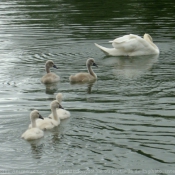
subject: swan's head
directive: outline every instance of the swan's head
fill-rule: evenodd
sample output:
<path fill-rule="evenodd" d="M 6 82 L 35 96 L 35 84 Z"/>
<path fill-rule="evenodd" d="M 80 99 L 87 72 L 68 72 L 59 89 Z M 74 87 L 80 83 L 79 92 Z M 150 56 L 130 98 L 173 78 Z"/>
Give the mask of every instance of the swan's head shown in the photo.
<path fill-rule="evenodd" d="M 41 119 L 45 119 L 39 114 L 38 110 L 33 110 L 30 114 L 30 118 L 31 120 L 35 120 L 39 118 Z"/>
<path fill-rule="evenodd" d="M 56 96 L 56 99 L 60 104 L 62 100 L 62 93 L 58 93 Z"/>
<path fill-rule="evenodd" d="M 45 64 L 45 67 L 48 68 L 54 67 L 54 68 L 58 69 L 58 68 L 54 63 L 52 60 L 47 60 Z"/>
<path fill-rule="evenodd" d="M 59 109 L 60 108 L 64 109 L 59 103 L 57 100 L 53 100 L 55 101 L 52 101 L 50 105 L 51 109 L 52 110 L 58 108 Z"/>
<path fill-rule="evenodd" d="M 86 65 L 89 66 L 94 66 L 98 67 L 97 64 L 96 64 L 94 59 L 93 58 L 89 58 L 86 62 Z"/>
<path fill-rule="evenodd" d="M 149 34 L 145 33 L 143 37 L 145 40 L 151 40 L 149 41 L 153 42 L 153 40 L 151 36 Z"/>

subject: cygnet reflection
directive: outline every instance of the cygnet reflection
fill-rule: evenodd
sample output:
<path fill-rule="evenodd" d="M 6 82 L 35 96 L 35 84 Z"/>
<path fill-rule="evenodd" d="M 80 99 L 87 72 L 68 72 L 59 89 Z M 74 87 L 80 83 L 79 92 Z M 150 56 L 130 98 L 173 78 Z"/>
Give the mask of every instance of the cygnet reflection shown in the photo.
<path fill-rule="evenodd" d="M 60 83 L 53 83 L 51 84 L 44 84 L 46 88 L 45 93 L 48 94 L 54 94 L 58 89 L 58 84 Z"/>
<path fill-rule="evenodd" d="M 82 82 L 72 83 L 71 81 L 71 85 L 78 87 L 76 86 L 80 87 L 82 84 L 84 88 L 85 85 L 87 87 L 86 91 L 89 95 L 90 94 L 92 93 L 92 89 L 93 85 L 98 81 L 94 80 L 96 81 L 92 81 L 87 83 L 88 82 L 84 83 L 86 82 Z"/>

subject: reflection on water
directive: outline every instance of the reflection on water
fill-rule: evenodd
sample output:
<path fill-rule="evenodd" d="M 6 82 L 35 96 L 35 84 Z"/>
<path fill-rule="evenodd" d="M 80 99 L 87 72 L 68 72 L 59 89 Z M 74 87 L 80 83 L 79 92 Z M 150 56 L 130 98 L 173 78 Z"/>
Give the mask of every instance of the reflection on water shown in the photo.
<path fill-rule="evenodd" d="M 31 143 L 31 152 L 33 156 L 34 159 L 41 159 L 44 145 L 43 143 L 39 144 L 38 145 L 38 141 L 34 141 L 32 142 Z"/>
<path fill-rule="evenodd" d="M 45 92 L 47 93 L 45 94 L 54 94 L 57 90 L 59 86 L 59 82 L 55 83 L 49 84 L 43 84 L 46 88 Z"/>
<path fill-rule="evenodd" d="M 90 94 L 91 94 L 92 88 L 94 84 L 96 81 L 95 79 L 94 81 L 88 82 L 71 82 L 70 81 L 71 85 L 75 86 L 79 85 L 77 86 L 83 86 L 87 87 L 87 93 Z"/>
<path fill-rule="evenodd" d="M 0 56 L 1 62 L 0 77 L 0 117 L 1 121 L 0 130 L 1 145 L 0 150 L 0 169 L 13 170 L 45 170 L 52 172 L 59 170 L 75 169 L 86 170 L 118 170 L 122 169 L 139 170 L 175 170 L 174 152 L 175 142 L 174 137 L 175 133 L 174 126 L 175 92 L 174 45 L 175 41 L 174 28 L 174 0 L 165 1 L 161 0 L 156 2 L 140 0 L 126 1 L 91 1 L 49 0 L 45 1 L 37 0 L 27 1 L 2 0 L 0 4 Z M 94 46 L 94 42 L 100 43 L 107 48 L 106 40 L 132 33 L 140 35 L 149 32 L 160 49 L 160 56 L 128 57 L 106 57 Z M 63 106 L 71 112 L 71 117 L 62 121 L 59 127 L 45 133 L 45 137 L 35 142 L 27 142 L 19 137 L 28 126 L 30 122 L 28 115 L 32 109 L 38 109 L 45 118 L 50 114 L 50 104 L 58 91 L 64 94 Z M 72 84 L 68 81 L 70 75 L 86 69 L 85 62 L 87 58 L 94 58 L 99 66 L 96 72 L 98 78 L 96 82 L 81 84 Z M 39 80 L 43 76 L 45 60 L 53 60 L 59 67 L 58 71 L 54 70 L 61 78 L 61 82 L 51 85 L 44 85 Z M 95 173 L 102 175 L 107 173 Z"/>
<path fill-rule="evenodd" d="M 112 65 L 113 67 L 113 71 L 114 75 L 118 78 L 137 78 L 144 74 L 148 71 L 150 71 L 153 66 L 153 64 L 157 62 L 158 60 L 159 55 L 149 55 L 149 56 L 131 57 L 124 57 L 106 58 L 104 64 L 108 65 Z"/>

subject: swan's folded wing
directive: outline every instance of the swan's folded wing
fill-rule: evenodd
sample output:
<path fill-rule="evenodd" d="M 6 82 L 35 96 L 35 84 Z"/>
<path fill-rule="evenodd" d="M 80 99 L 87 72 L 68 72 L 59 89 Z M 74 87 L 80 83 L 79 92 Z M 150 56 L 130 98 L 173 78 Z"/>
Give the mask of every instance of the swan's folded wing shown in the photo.
<path fill-rule="evenodd" d="M 140 36 L 129 34 L 131 35 L 127 35 L 129 36 L 127 40 L 125 37 L 125 42 L 123 39 L 123 42 L 113 42 L 112 44 L 115 49 L 122 51 L 127 53 L 136 51 L 142 49 L 146 46 L 147 43 L 146 42 L 143 38 L 139 37 Z"/>
<path fill-rule="evenodd" d="M 128 41 L 130 37 L 129 35 L 124 35 L 124 36 L 117 38 L 112 41 L 108 41 L 111 43 L 120 43 Z"/>
<path fill-rule="evenodd" d="M 110 41 L 108 42 L 112 43 L 115 42 L 113 43 L 118 43 L 127 42 L 132 39 L 140 38 L 142 38 L 137 35 L 131 34 L 127 35 L 125 35 L 121 37 L 114 39 L 116 40 Z"/>

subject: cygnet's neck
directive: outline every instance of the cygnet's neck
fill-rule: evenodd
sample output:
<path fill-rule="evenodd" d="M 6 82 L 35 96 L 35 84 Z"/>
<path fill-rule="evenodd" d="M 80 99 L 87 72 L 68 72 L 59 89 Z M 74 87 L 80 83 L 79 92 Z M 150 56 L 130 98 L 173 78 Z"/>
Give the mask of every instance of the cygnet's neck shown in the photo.
<path fill-rule="evenodd" d="M 50 67 L 46 65 L 45 68 L 47 73 L 50 73 Z"/>
<path fill-rule="evenodd" d="M 62 101 L 62 97 L 61 96 L 57 96 L 56 100 L 57 100 L 60 105 Z"/>
<path fill-rule="evenodd" d="M 32 128 L 36 128 L 37 127 L 36 124 L 36 119 L 31 119 Z"/>
<path fill-rule="evenodd" d="M 88 64 L 87 63 L 87 67 L 89 74 L 93 76 L 93 77 L 97 77 L 93 70 L 92 71 L 92 67 Z"/>
<path fill-rule="evenodd" d="M 51 108 L 52 113 L 53 115 L 53 119 L 57 121 L 59 120 L 58 116 L 57 115 L 56 108 Z"/>

